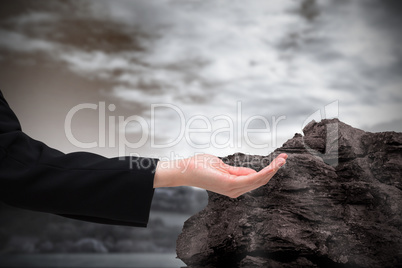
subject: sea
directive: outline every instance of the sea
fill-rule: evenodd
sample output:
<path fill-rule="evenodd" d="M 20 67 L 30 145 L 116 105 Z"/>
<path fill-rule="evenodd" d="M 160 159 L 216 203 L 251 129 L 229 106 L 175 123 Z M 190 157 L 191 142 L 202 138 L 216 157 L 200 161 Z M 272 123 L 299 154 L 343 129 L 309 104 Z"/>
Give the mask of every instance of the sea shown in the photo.
<path fill-rule="evenodd" d="M 100 268 L 172 268 L 186 267 L 187 266 L 180 260 L 176 258 L 176 254 L 144 253 L 135 253 L 133 254 L 26 254 L 4 255 L 0 255 L 0 267 L 21 268 L 30 267 L 53 268 L 73 268 L 77 267 Z"/>

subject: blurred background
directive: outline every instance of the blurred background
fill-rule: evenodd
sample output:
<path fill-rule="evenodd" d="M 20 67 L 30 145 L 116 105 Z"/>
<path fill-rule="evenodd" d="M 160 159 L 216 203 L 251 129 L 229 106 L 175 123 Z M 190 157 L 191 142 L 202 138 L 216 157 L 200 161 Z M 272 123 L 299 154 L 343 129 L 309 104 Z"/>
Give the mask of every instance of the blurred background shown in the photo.
<path fill-rule="evenodd" d="M 165 144 L 177 138 L 182 126 L 177 113 L 171 109 L 160 109 L 155 115 L 155 130 L 143 146 L 121 152 L 109 142 L 109 129 L 105 129 L 106 145 L 84 150 L 110 157 L 133 153 L 143 156 L 166 158 L 186 157 L 202 152 L 223 156 L 237 152 L 266 155 L 302 129 L 306 119 L 329 104 L 336 103 L 336 116 L 347 124 L 369 131 L 402 131 L 402 31 L 401 2 L 396 0 L 361 0 L 203 1 L 179 0 L 137 1 L 36 1 L 2 0 L 0 4 L 0 89 L 19 118 L 24 131 L 32 137 L 66 153 L 83 150 L 67 140 L 64 125 L 67 113 L 78 104 L 103 102 L 117 106 L 114 111 L 106 110 L 107 126 L 111 117 L 138 115 L 151 124 L 151 104 L 166 103 L 174 105 L 181 111 L 187 120 L 196 115 L 206 116 L 211 122 L 213 131 L 228 127 L 228 122 L 213 117 L 225 116 L 243 127 L 249 118 L 257 115 L 265 117 L 271 126 L 268 130 L 261 120 L 252 121 L 250 127 L 262 130 L 251 135 L 254 144 L 266 144 L 260 148 L 247 144 L 242 136 L 230 145 L 195 148 L 184 139 L 166 148 L 155 148 L 149 141 L 151 137 L 159 144 Z M 101 225 L 71 220 L 48 214 L 19 210 L 0 204 L 0 265 L 5 255 L 23 253 L 116 253 L 167 254 L 174 259 L 175 242 L 185 220 L 207 204 L 206 192 L 193 188 L 167 188 L 156 190 L 148 229 Z M 76 114 L 72 123 L 72 133 L 81 142 L 99 141 L 99 111 L 87 109 Z M 134 143 L 140 139 L 143 131 L 137 124 L 131 124 L 123 131 L 128 140 Z M 218 145 L 225 145 L 231 138 L 228 132 L 220 132 L 215 137 Z M 190 137 L 197 144 L 208 143 L 211 134 L 198 134 Z M 195 122 L 193 127 L 206 128 L 202 122 Z M 274 120 L 282 117 L 273 129 Z"/>

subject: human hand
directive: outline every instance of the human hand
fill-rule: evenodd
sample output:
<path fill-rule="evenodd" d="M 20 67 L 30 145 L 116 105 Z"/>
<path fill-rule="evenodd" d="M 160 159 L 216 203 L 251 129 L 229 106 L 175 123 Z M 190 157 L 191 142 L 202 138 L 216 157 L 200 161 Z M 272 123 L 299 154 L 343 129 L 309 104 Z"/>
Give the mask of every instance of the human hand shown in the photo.
<path fill-rule="evenodd" d="M 266 184 L 276 173 L 282 165 L 286 164 L 287 154 L 281 154 L 266 167 L 258 172 L 249 168 L 241 167 L 236 167 L 225 164 L 222 160 L 215 156 L 207 154 L 200 154 L 186 159 L 169 161 L 159 161 L 156 170 L 154 181 L 154 188 L 163 187 L 186 186 L 192 186 L 201 188 L 234 198 L 259 187 Z"/>

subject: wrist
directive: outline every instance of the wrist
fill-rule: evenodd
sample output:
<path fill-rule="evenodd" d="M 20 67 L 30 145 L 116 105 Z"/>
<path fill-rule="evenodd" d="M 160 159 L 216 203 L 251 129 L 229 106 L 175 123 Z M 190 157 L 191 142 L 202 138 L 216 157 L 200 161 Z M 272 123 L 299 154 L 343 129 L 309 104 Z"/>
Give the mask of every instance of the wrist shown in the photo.
<path fill-rule="evenodd" d="M 154 188 L 165 187 L 173 187 L 186 185 L 184 183 L 183 176 L 184 178 L 180 161 L 182 160 L 172 160 L 170 161 L 158 161 L 158 163 L 155 171 L 154 182 Z"/>

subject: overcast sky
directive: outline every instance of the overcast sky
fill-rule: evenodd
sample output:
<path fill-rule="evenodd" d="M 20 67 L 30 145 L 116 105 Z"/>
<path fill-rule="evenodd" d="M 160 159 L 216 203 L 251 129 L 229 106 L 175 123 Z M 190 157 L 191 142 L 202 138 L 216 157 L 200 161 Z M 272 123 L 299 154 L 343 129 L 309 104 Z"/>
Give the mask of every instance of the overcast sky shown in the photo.
<path fill-rule="evenodd" d="M 213 146 L 197 149 L 184 139 L 170 148 L 152 148 L 148 142 L 140 148 L 128 150 L 145 156 L 166 157 L 172 152 L 180 156 L 188 156 L 196 152 L 205 152 L 222 156 L 239 151 L 255 154 L 267 154 L 299 131 L 315 112 L 330 106 L 330 112 L 320 117 L 338 117 L 347 124 L 370 131 L 402 130 L 402 88 L 401 5 L 396 1 L 283 0 L 279 1 L 160 1 L 101 1 L 71 2 L 43 1 L 2 1 L 0 5 L 0 88 L 16 112 L 28 134 L 66 152 L 80 150 L 69 142 L 64 132 L 64 121 L 69 110 L 80 103 L 97 103 L 116 104 L 116 110 L 106 112 L 109 117 L 140 115 L 149 125 L 151 121 L 151 104 L 168 103 L 179 109 L 187 120 L 196 115 L 206 116 L 212 122 L 212 131 L 230 126 L 224 118 L 231 118 L 237 127 L 244 127 L 250 117 L 258 115 L 268 119 L 271 132 L 250 135 L 253 143 L 270 145 L 258 149 L 248 145 L 242 136 L 241 145 L 236 136 L 234 147 L 217 148 Z M 156 113 L 156 126 L 154 138 L 160 145 L 173 140 L 180 134 L 180 123 L 177 111 L 167 108 Z M 73 132 L 77 139 L 87 142 L 98 140 L 98 112 L 88 109 L 77 114 L 73 120 Z M 138 141 L 143 131 L 137 123 L 124 129 L 131 142 Z M 92 148 L 87 150 L 110 156 L 121 154 L 117 148 Z M 202 144 L 209 141 L 211 133 L 191 135 L 192 142 Z M 225 144 L 230 137 L 226 131 L 215 136 L 219 144 Z M 261 119 L 251 123 L 252 128 L 264 128 Z M 205 128 L 205 123 L 197 119 L 191 127 Z M 273 119 L 281 118 L 275 130 Z M 238 115 L 238 106 L 242 108 L 240 121 Z M 220 115 L 220 120 L 212 119 Z"/>

